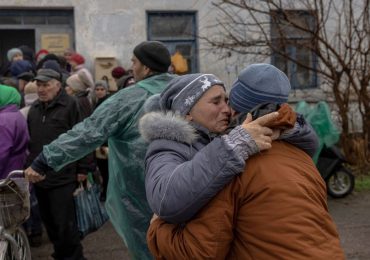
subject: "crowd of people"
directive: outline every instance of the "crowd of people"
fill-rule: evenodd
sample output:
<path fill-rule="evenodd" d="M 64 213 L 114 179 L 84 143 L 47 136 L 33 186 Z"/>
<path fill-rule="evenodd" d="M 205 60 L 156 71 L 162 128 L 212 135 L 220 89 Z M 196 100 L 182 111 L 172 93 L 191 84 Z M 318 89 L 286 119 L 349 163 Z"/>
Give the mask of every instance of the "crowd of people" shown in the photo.
<path fill-rule="evenodd" d="M 311 126 L 287 104 L 290 88 L 289 80 L 283 72 L 270 64 L 251 64 L 240 73 L 228 95 L 225 84 L 215 75 L 201 73 L 178 76 L 168 72 L 172 65 L 170 53 L 161 42 L 145 41 L 133 48 L 131 72 L 119 67 L 112 69 L 112 76 L 115 80 L 119 91 L 108 96 L 109 88 L 107 79 L 94 79 L 84 64 L 84 56 L 69 50 L 61 57 L 41 50 L 29 61 L 19 47 L 8 52 L 9 65 L 0 88 L 0 137 L 8 139 L 0 151 L 1 173 L 3 178 L 12 169 L 26 168 L 25 174 L 33 185 L 34 194 L 38 201 L 38 213 L 33 213 L 26 226 L 30 239 L 40 236 L 41 219 L 54 247 L 53 258 L 58 259 L 85 259 L 77 228 L 73 192 L 78 182 L 85 181 L 87 173 L 99 169 L 103 181 L 101 197 L 115 230 L 121 236 L 133 259 L 345 259 L 335 225 L 328 212 L 325 185 L 311 159 L 318 146 L 317 136 Z"/>
<path fill-rule="evenodd" d="M 12 48 L 7 53 L 8 63 L 4 63 L 1 69 L 0 88 L 0 137 L 1 141 L 0 160 L 0 178 L 4 178 L 13 170 L 27 168 L 42 150 L 43 146 L 49 143 L 70 129 L 77 123 L 90 116 L 97 107 L 113 93 L 109 85 L 108 77 L 95 81 L 90 71 L 84 67 L 85 60 L 83 56 L 71 50 L 66 50 L 63 56 L 51 53 L 43 49 L 34 54 L 31 49 L 24 47 Z M 33 184 L 30 190 L 31 208 L 30 218 L 24 225 L 31 246 L 40 246 L 42 239 L 43 224 L 50 240 L 54 246 L 54 259 L 63 259 L 67 256 L 73 256 L 73 259 L 83 259 L 83 254 L 78 231 L 76 225 L 76 217 L 73 193 L 78 182 L 85 181 L 86 175 L 90 172 L 99 174 L 101 181 L 101 202 L 105 201 L 108 182 L 108 149 L 106 144 L 88 154 L 76 163 L 67 166 L 56 174 L 53 170 L 43 182 Z M 119 66 L 110 71 L 112 76 L 116 81 L 118 90 L 124 88 L 134 83 L 132 73 Z"/>

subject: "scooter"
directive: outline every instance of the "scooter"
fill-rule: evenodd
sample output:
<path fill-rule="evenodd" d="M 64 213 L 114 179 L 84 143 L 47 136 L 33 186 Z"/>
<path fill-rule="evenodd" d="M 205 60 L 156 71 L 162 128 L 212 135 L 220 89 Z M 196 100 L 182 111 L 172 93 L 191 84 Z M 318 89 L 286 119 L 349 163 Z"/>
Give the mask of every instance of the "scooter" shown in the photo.
<path fill-rule="evenodd" d="M 355 184 L 355 178 L 351 171 L 344 166 L 345 160 L 344 156 L 338 147 L 334 145 L 335 146 L 328 147 L 324 146 L 324 147 L 320 153 L 317 164 L 317 167 L 321 175 L 325 181 L 327 187 L 327 191 L 330 196 L 334 198 L 342 198 L 346 196 L 352 192 L 354 188 Z"/>

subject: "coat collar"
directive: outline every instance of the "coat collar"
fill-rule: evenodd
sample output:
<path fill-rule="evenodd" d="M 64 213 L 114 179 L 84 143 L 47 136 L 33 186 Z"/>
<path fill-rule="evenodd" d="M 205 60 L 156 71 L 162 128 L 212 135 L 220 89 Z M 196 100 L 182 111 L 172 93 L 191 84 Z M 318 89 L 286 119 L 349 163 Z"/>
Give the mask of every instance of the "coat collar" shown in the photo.
<path fill-rule="evenodd" d="M 189 122 L 182 117 L 178 114 L 169 111 L 165 113 L 161 112 L 150 112 L 146 114 L 140 119 L 139 126 L 139 130 L 142 136 L 145 140 L 149 142 L 153 141 L 157 139 L 162 139 L 171 140 L 183 143 L 190 144 L 194 143 L 196 141 L 204 142 L 207 143 L 215 137 L 216 135 L 211 134 L 207 129 L 193 122 Z"/>
<path fill-rule="evenodd" d="M 13 104 L 10 104 L 0 107 L 0 112 L 14 112 L 19 111 L 19 109 L 17 105 Z"/>
<path fill-rule="evenodd" d="M 60 91 L 58 94 L 47 106 L 47 108 L 49 108 L 53 107 L 57 105 L 67 106 L 68 102 L 69 97 L 70 98 L 63 88 L 62 87 Z M 38 107 L 44 103 L 45 102 L 41 102 L 39 99 L 34 103 L 35 107 Z"/>
<path fill-rule="evenodd" d="M 198 137 L 196 129 L 180 116 L 171 112 L 164 113 L 160 112 L 151 112 L 146 114 L 140 119 L 139 126 L 139 130 L 142 136 L 145 140 L 149 142 L 153 141 L 157 139 L 165 139 L 190 144 L 194 142 Z"/>

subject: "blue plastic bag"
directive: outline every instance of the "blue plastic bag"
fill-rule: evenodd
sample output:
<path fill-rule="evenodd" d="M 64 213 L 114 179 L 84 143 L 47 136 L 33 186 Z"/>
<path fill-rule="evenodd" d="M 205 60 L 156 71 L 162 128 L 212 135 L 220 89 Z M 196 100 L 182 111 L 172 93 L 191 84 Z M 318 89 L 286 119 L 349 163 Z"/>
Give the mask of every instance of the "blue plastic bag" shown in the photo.
<path fill-rule="evenodd" d="M 81 238 L 85 237 L 86 235 L 99 229 L 109 218 L 104 206 L 100 203 L 99 198 L 100 190 L 98 184 L 91 184 L 88 180 L 85 188 L 81 183 L 74 193 L 74 197 L 75 201 L 77 222 L 78 228 Z"/>

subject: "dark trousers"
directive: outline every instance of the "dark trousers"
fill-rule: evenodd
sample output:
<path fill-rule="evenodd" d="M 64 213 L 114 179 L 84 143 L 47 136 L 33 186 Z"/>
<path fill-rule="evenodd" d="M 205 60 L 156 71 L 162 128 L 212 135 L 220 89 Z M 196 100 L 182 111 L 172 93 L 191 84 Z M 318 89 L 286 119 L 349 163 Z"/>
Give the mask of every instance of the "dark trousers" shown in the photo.
<path fill-rule="evenodd" d="M 109 178 L 108 167 L 108 160 L 106 159 L 97 159 L 97 163 L 99 170 L 100 173 L 102 177 L 103 182 L 102 184 L 103 188 L 102 195 L 104 197 L 106 197 L 107 187 Z"/>
<path fill-rule="evenodd" d="M 32 236 L 41 235 L 42 233 L 42 222 L 40 214 L 38 201 L 36 196 L 34 187 L 33 186 L 30 190 L 30 207 L 31 205 L 30 212 L 30 216 L 26 222 L 23 225 L 25 229 L 28 236 Z"/>
<path fill-rule="evenodd" d="M 54 252 L 52 256 L 56 259 L 71 260 L 78 260 L 83 259 L 82 247 L 77 227 L 75 207 L 73 193 L 77 185 L 75 182 L 58 187 L 52 188 L 47 188 L 35 187 L 36 195 L 39 203 L 40 213 L 50 240 L 54 247 Z"/>

